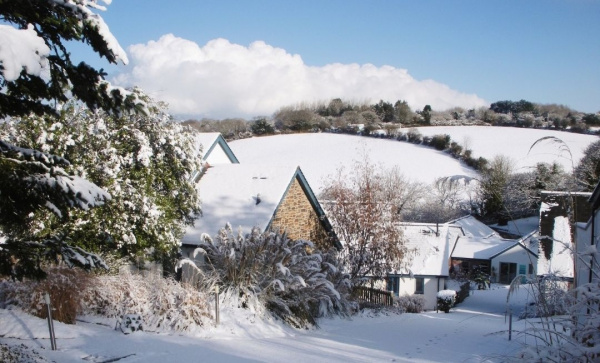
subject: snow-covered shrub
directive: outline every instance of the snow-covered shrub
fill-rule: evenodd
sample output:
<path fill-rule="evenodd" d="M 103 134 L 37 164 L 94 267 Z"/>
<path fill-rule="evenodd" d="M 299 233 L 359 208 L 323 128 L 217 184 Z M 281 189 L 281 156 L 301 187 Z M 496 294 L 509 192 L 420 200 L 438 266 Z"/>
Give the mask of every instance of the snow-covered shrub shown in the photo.
<path fill-rule="evenodd" d="M 399 297 L 395 300 L 395 305 L 401 308 L 403 312 L 410 313 L 420 313 L 424 311 L 425 305 L 425 298 L 421 295 L 407 295 Z"/>
<path fill-rule="evenodd" d="M 148 331 L 192 331 L 198 327 L 202 326 L 210 319 L 209 308 L 206 294 L 179 283 L 169 278 L 164 278 L 152 274 L 146 275 L 123 273 L 116 276 L 107 275 L 96 276 L 84 293 L 81 306 L 81 314 L 88 315 L 94 315 L 121 320 L 127 314 L 139 314 L 144 322 L 144 329 Z"/>
<path fill-rule="evenodd" d="M 568 291 L 565 283 L 553 275 L 548 275 L 537 281 L 526 279 L 527 284 L 527 288 L 533 290 L 532 293 L 535 297 L 535 301 L 524 309 L 519 316 L 521 318 L 546 317 L 558 315 L 567 315 L 575 302 L 573 293 Z M 515 284 L 520 282 L 516 281 Z"/>
<path fill-rule="evenodd" d="M 537 317 L 531 325 L 521 333 L 528 337 L 533 337 L 534 341 L 529 343 L 516 357 L 519 361 L 539 362 L 543 361 L 562 362 L 598 362 L 600 358 L 600 283 L 597 281 L 583 285 L 567 293 L 561 292 L 563 288 L 556 278 L 537 281 L 528 281 L 528 287 L 534 289 L 535 303 L 533 312 L 528 315 Z M 507 302 L 515 290 L 521 286 L 520 280 L 518 275 L 511 285 L 507 298 Z M 565 315 L 555 315 L 560 312 Z"/>
<path fill-rule="evenodd" d="M 118 324 L 121 331 L 125 334 L 133 333 L 134 332 L 143 330 L 143 322 L 142 317 L 138 314 L 125 314 L 121 320 Z"/>
<path fill-rule="evenodd" d="M 69 324 L 75 324 L 75 320 L 80 310 L 80 302 L 82 298 L 82 292 L 92 284 L 92 276 L 82 270 L 63 267 L 54 267 L 46 270 L 47 274 L 46 279 L 38 281 L 34 280 L 14 281 L 5 280 L 0 283 L 0 306 L 15 306 L 33 315 L 43 318 L 47 318 L 47 309 L 45 301 L 45 294 L 49 293 L 52 309 L 52 316 L 54 320 Z"/>
<path fill-rule="evenodd" d="M 471 280 L 477 285 L 477 289 L 480 290 L 484 290 L 489 289 L 490 285 L 490 275 L 481 270 L 479 266 L 476 266 L 471 273 Z"/>
<path fill-rule="evenodd" d="M 246 236 L 234 236 L 230 227 L 222 229 L 215 242 L 207 238 L 199 247 L 206 252 L 207 265 L 202 266 L 206 274 L 212 273 L 217 275 L 219 283 L 225 293 L 235 292 L 239 296 L 240 307 L 249 307 L 245 302 L 256 296 L 273 315 L 296 327 L 304 327 L 316 324 L 316 318 L 333 314 L 347 314 L 352 304 L 345 298 L 350 288 L 349 280 L 338 271 L 335 258 L 316 249 L 312 242 L 300 240 L 295 242 L 287 238 L 285 234 L 271 233 L 261 233 L 256 229 Z"/>
<path fill-rule="evenodd" d="M 449 313 L 450 307 L 451 309 L 454 305 L 456 300 L 456 291 L 452 290 L 442 290 L 437 293 L 437 308 L 440 310 L 444 311 L 445 313 Z"/>

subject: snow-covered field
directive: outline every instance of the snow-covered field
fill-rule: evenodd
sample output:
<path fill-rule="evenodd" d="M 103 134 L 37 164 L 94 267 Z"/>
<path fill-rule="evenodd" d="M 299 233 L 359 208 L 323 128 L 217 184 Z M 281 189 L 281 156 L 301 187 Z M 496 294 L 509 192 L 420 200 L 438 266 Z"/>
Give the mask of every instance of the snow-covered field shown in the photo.
<path fill-rule="evenodd" d="M 365 152 L 375 164 L 379 164 L 386 168 L 398 166 L 405 177 L 411 180 L 431 184 L 436 178 L 458 175 L 476 177 L 477 173 L 464 164 L 444 153 L 431 148 L 398 141 L 348 135 L 318 133 L 316 134 L 293 134 L 251 138 L 231 142 L 230 146 L 241 163 L 293 164 L 300 166 L 315 192 L 319 193 L 328 177 L 334 174 L 339 167 L 351 168 L 354 162 L 360 160 Z M 499 127 L 457 126 L 453 127 L 424 127 L 419 129 L 423 135 L 449 134 L 452 140 L 473 150 L 473 156 L 491 160 L 497 155 L 504 155 L 514 160 L 516 171 L 523 171 L 541 161 L 548 162 L 558 161 L 568 172 L 579 162 L 586 147 L 591 143 L 598 140 L 597 136 L 542 130 Z M 568 146 L 571 156 L 560 143 L 548 141 L 541 142 L 530 151 L 531 146 L 538 140 L 549 136 L 561 139 Z"/>
<path fill-rule="evenodd" d="M 474 291 L 467 300 L 446 314 L 433 311 L 419 314 L 380 314 L 370 311 L 349 319 L 321 319 L 319 329 L 299 330 L 284 327 L 276 322 L 259 319 L 240 309 L 229 309 L 221 312 L 221 325 L 217 328 L 211 327 L 195 336 L 141 332 L 125 335 L 111 326 L 80 322 L 75 325 L 55 324 L 58 351 L 51 351 L 46 321 L 26 315 L 16 310 L 0 310 L 0 345 L 20 346 L 19 351 L 39 362 L 110 362 L 117 361 L 125 363 L 132 362 L 285 362 L 467 362 L 502 361 L 520 350 L 525 337 L 513 331 L 513 341 L 508 341 L 508 321 L 505 315 L 507 287 L 493 285 L 492 290 Z M 518 312 L 528 298 L 526 289 L 521 289 L 510 304 Z M 528 322 L 514 319 L 514 330 L 523 330 Z"/>

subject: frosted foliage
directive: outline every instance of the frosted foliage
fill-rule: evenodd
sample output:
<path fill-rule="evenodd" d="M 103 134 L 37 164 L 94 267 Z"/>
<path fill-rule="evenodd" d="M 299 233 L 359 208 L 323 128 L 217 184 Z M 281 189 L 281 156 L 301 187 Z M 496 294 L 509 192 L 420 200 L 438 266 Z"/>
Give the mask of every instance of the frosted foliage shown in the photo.
<path fill-rule="evenodd" d="M 558 277 L 550 275 L 540 280 L 530 281 L 524 276 L 518 276 L 511 282 L 507 303 L 520 287 L 531 290 L 530 295 L 535 297 L 534 304 L 528 304 L 521 316 L 532 321 L 522 333 L 527 337 L 528 343 L 517 356 L 519 361 L 538 362 L 598 362 L 600 358 L 600 285 L 597 281 L 583 285 L 571 290 L 567 290 L 567 284 Z M 594 262 L 593 269 L 598 271 L 598 263 Z"/>
<path fill-rule="evenodd" d="M 317 317 L 334 314 L 346 314 L 350 306 L 345 297 L 350 286 L 347 277 L 340 274 L 335 266 L 337 262 L 331 254 L 323 254 L 309 241 L 291 241 L 285 235 L 270 233 L 261 233 L 256 229 L 247 236 L 235 236 L 230 228 L 224 228 L 214 241 L 207 241 L 199 246 L 205 250 L 209 264 L 204 266 L 205 272 L 216 274 L 216 279 L 226 292 L 236 291 L 235 295 L 242 297 L 241 306 L 246 306 L 246 300 L 255 297 L 273 314 L 295 327 L 301 327 L 314 324 Z"/>
<path fill-rule="evenodd" d="M 447 300 L 451 300 L 456 298 L 456 291 L 452 290 L 442 290 L 437 293 L 437 297 L 443 299 Z"/>
<path fill-rule="evenodd" d="M 22 186 L 38 193 L 40 197 L 46 196 L 47 199 L 44 204 L 49 210 L 61 218 L 63 211 L 54 204 L 58 201 L 64 203 L 69 207 L 76 207 L 84 210 L 101 205 L 110 200 L 110 194 L 93 183 L 76 175 L 69 175 L 65 169 L 71 164 L 66 160 L 58 156 L 41 152 L 36 150 L 18 147 L 0 140 L 0 151 L 5 161 L 10 165 L 28 164 L 35 168 L 35 172 L 22 176 L 19 182 Z M 52 197 L 48 196 L 48 191 L 56 192 L 58 196 Z"/>
<path fill-rule="evenodd" d="M 126 314 L 139 314 L 142 318 L 144 331 L 163 332 L 182 331 L 193 332 L 204 326 L 211 318 L 209 314 L 208 296 L 173 280 L 152 275 L 146 276 L 130 274 L 122 274 L 117 276 L 99 276 L 94 278 L 92 286 L 84 291 L 81 306 L 81 315 L 98 315 L 104 317 L 118 319 Z"/>
<path fill-rule="evenodd" d="M 183 228 L 199 211 L 199 199 L 194 185 L 189 181 L 192 171 L 201 168 L 191 133 L 178 123 L 172 122 L 163 105 L 147 102 L 153 106 L 148 116 L 134 115 L 119 117 L 107 115 L 103 112 L 91 112 L 75 104 L 67 104 L 63 108 L 59 119 L 51 121 L 33 116 L 9 120 L 0 126 L 0 139 L 10 140 L 16 144 L 30 145 L 39 150 L 51 150 L 53 154 L 64 155 L 71 160 L 70 170 L 78 175 L 70 179 L 50 180 L 46 181 L 71 190 L 87 201 L 99 196 L 112 199 L 102 211 L 91 210 L 85 214 L 69 211 L 70 228 L 73 233 L 85 233 L 92 226 L 102 226 L 101 233 L 107 236 L 117 247 L 130 246 L 148 247 L 148 243 L 165 248 L 172 248 L 178 245 Z M 84 180 L 89 180 L 102 187 L 102 190 L 94 190 Z M 43 218 L 37 218 L 38 223 L 44 223 Z M 137 248 L 127 250 L 135 253 Z"/>

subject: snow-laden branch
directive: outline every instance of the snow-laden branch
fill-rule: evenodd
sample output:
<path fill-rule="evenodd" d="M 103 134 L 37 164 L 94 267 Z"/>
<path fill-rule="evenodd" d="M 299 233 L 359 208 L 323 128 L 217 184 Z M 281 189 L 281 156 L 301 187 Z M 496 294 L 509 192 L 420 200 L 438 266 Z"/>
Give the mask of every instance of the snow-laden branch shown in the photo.
<path fill-rule="evenodd" d="M 24 69 L 27 74 L 39 76 L 41 72 L 47 65 L 47 57 L 51 51 L 42 38 L 38 36 L 32 25 L 29 25 L 27 29 L 17 29 L 11 26 L 0 24 L 0 73 L 8 82 L 15 81 Z"/>
<path fill-rule="evenodd" d="M 103 38 L 107 45 L 109 50 L 113 54 L 115 62 L 121 61 L 125 66 L 129 62 L 126 53 L 120 45 L 115 37 L 110 31 L 108 26 L 100 15 L 92 11 L 91 9 L 106 11 L 106 7 L 98 4 L 98 0 L 48 0 L 49 2 L 69 9 L 80 18 L 82 22 L 85 22 L 93 28 L 97 29 L 98 34 Z M 109 5 L 112 0 L 102 0 L 105 4 Z"/>

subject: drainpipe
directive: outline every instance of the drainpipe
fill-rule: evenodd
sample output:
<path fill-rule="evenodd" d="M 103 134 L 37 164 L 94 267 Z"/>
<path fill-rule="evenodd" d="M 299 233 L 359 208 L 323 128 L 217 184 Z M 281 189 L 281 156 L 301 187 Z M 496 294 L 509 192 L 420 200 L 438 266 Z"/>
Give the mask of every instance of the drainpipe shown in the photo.
<path fill-rule="evenodd" d="M 591 237 L 591 246 L 595 245 L 594 240 L 595 242 L 595 225 L 596 213 L 593 212 L 592 215 Z M 588 283 L 592 283 L 593 274 L 592 272 L 594 259 L 594 255 L 593 254 L 590 258 L 590 264 L 589 279 Z"/>

